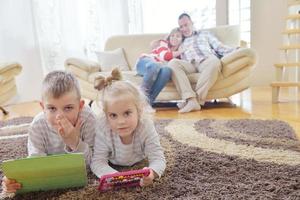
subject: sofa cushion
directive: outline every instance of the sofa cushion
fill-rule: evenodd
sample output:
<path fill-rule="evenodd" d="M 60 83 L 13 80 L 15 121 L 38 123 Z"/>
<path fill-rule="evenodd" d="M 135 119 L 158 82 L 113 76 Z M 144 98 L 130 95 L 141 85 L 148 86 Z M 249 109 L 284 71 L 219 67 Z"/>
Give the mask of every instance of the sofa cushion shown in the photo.
<path fill-rule="evenodd" d="M 117 49 L 110 51 L 95 52 L 98 58 L 99 64 L 100 62 L 101 71 L 110 71 L 114 68 L 118 67 L 121 70 L 129 70 L 129 67 L 127 62 L 122 48 L 117 48 Z"/>
<path fill-rule="evenodd" d="M 247 66 L 249 66 L 253 65 L 256 61 L 256 57 L 255 53 L 252 49 L 248 48 L 241 48 L 237 50 L 236 50 L 225 56 L 221 59 L 222 65 L 223 65 L 222 72 L 225 77 L 228 77 L 233 74 L 237 72 L 243 68 Z"/>

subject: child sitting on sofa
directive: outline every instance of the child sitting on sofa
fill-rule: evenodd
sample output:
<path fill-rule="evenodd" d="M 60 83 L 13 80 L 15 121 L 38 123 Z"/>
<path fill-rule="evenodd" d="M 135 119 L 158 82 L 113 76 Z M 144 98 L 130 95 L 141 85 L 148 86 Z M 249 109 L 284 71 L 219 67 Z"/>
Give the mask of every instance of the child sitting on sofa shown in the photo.
<path fill-rule="evenodd" d="M 120 73 L 116 68 L 110 77 L 106 78 L 102 77 L 97 77 L 95 83 L 95 88 L 102 91 L 102 107 L 104 112 L 102 117 L 100 117 L 100 128 L 102 132 L 97 133 L 95 140 L 95 147 L 91 165 L 91 169 L 97 177 L 107 174 L 117 172 L 116 170 L 109 166 L 109 162 L 115 165 L 124 166 L 131 166 L 147 158 L 149 162 L 149 166 L 150 172 L 149 176 L 143 178 L 140 184 L 142 186 L 146 186 L 152 184 L 155 177 L 160 177 L 164 171 L 166 166 L 166 163 L 162 147 L 161 147 L 158 133 L 156 131 L 154 124 L 146 110 L 147 107 L 150 107 L 143 93 L 139 89 L 129 82 L 120 80 Z"/>
<path fill-rule="evenodd" d="M 181 49 L 179 49 L 180 44 L 182 43 L 183 37 L 179 29 L 180 28 L 176 28 L 171 31 L 166 40 L 159 40 L 152 42 L 151 46 L 153 49 L 150 54 L 142 54 L 138 60 L 136 64 L 136 68 L 138 75 L 143 76 L 143 82 L 141 87 L 147 97 L 150 104 L 153 105 L 154 101 L 160 92 L 164 87 L 170 79 L 172 74 L 171 69 L 167 66 L 167 62 L 174 58 L 179 58 L 184 51 Z"/>
<path fill-rule="evenodd" d="M 45 78 L 42 85 L 42 100 L 40 104 L 43 109 L 43 112 L 39 113 L 33 120 L 28 132 L 28 156 L 40 156 L 53 154 L 57 154 L 81 152 L 84 153 L 86 164 L 89 165 L 92 155 L 95 135 L 97 130 L 96 126 L 97 122 L 95 115 L 89 107 L 84 105 L 76 78 L 70 73 L 63 71 L 52 71 Z M 2 181 L 2 196 L 12 195 L 23 186 L 15 180 L 9 179 L 9 177 L 4 177 Z"/>

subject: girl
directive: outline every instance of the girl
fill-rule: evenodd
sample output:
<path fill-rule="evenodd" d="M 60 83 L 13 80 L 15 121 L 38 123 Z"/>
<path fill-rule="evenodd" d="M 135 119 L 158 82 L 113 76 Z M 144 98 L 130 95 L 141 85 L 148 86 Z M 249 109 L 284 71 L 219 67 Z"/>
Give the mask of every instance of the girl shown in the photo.
<path fill-rule="evenodd" d="M 95 146 L 91 166 L 92 171 L 99 177 L 105 174 L 116 172 L 118 172 L 107 164 L 109 162 L 115 165 L 126 166 L 131 166 L 147 158 L 149 162 L 150 175 L 141 180 L 140 186 L 144 186 L 152 184 L 154 178 L 161 176 L 165 168 L 166 164 L 162 147 L 161 147 L 158 134 L 155 129 L 153 122 L 144 110 L 148 104 L 144 95 L 132 83 L 125 81 L 120 81 L 120 72 L 116 69 L 114 69 L 111 76 L 105 79 L 104 77 L 97 77 L 95 81 L 95 88 L 102 91 L 102 105 L 104 113 L 100 118 L 100 127 L 101 132 L 97 133 L 95 140 Z"/>
<path fill-rule="evenodd" d="M 154 41 L 151 45 L 153 49 L 151 54 L 143 54 L 138 60 L 136 65 L 137 73 L 143 77 L 142 89 L 147 97 L 150 104 L 153 105 L 154 101 L 160 92 L 171 78 L 171 68 L 167 67 L 166 62 L 171 60 L 173 58 L 178 58 L 183 52 L 184 50 L 178 49 L 181 43 L 182 43 L 183 37 L 179 29 L 180 28 L 176 28 L 171 31 L 166 40 L 162 40 Z"/>

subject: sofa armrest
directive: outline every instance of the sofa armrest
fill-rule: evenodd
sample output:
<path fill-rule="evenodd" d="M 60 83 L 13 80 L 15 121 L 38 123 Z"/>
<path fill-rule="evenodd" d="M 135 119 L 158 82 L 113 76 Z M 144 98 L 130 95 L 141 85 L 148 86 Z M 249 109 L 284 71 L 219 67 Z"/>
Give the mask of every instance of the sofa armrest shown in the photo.
<path fill-rule="evenodd" d="M 223 57 L 221 60 L 223 68 L 222 69 L 222 73 L 224 77 L 227 77 L 242 69 L 242 68 L 249 67 L 253 67 L 256 62 L 256 54 L 253 49 L 247 48 L 241 48 Z"/>
<path fill-rule="evenodd" d="M 7 63 L 0 63 L 0 82 L 5 82 L 3 81 L 9 80 L 13 78 L 17 75 L 22 71 L 22 66 L 18 63 L 14 62 L 11 62 Z"/>
<path fill-rule="evenodd" d="M 94 61 L 87 60 L 76 58 L 68 58 L 65 62 L 65 68 L 73 73 L 78 77 L 85 80 L 88 80 L 88 76 L 93 73 L 96 72 L 101 71 L 101 69 L 100 64 Z"/>

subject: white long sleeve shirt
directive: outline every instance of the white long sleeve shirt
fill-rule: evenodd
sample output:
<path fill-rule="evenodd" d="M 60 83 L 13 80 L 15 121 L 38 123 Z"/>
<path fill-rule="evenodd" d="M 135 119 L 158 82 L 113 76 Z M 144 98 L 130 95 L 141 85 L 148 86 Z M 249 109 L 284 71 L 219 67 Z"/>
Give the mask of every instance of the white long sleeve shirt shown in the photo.
<path fill-rule="evenodd" d="M 94 154 L 92 159 L 91 168 L 94 173 L 99 177 L 106 174 L 111 173 L 118 172 L 107 164 L 109 160 L 113 164 L 123 166 L 130 166 L 147 158 L 149 162 L 149 168 L 153 169 L 160 177 L 166 168 L 166 163 L 162 147 L 161 147 L 158 134 L 156 131 L 153 121 L 149 119 L 147 120 L 140 120 L 138 126 L 133 134 L 133 139 L 132 143 L 128 145 L 123 144 L 118 134 L 113 132 L 109 127 L 107 121 L 105 117 L 100 119 L 100 127 L 101 132 L 98 132 L 95 138 L 95 145 Z"/>
<path fill-rule="evenodd" d="M 80 113 L 79 117 L 80 117 L 82 121 L 82 125 L 80 131 L 80 139 L 79 143 L 77 147 L 74 151 L 70 151 L 66 146 L 63 141 L 61 137 L 51 126 L 47 121 L 44 113 L 42 112 L 37 115 L 33 120 L 29 129 L 28 144 L 28 156 L 39 156 L 55 154 L 70 153 L 76 153 L 80 152 L 84 153 L 86 164 L 89 165 L 91 161 L 91 158 L 93 153 L 94 139 L 96 134 L 97 128 L 96 129 L 97 121 L 96 116 L 89 107 L 85 106 Z"/>

